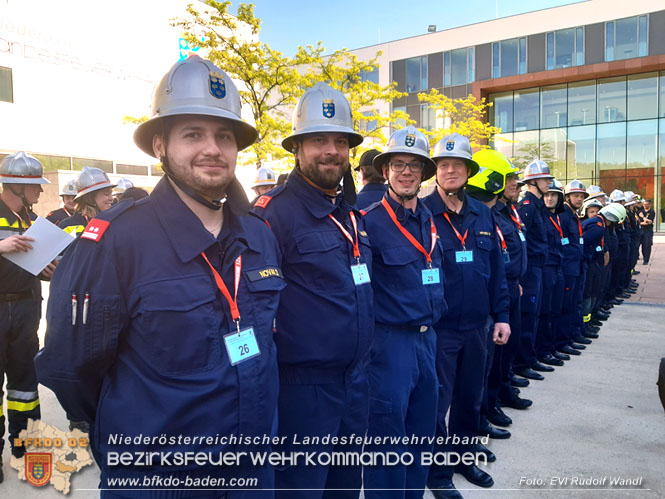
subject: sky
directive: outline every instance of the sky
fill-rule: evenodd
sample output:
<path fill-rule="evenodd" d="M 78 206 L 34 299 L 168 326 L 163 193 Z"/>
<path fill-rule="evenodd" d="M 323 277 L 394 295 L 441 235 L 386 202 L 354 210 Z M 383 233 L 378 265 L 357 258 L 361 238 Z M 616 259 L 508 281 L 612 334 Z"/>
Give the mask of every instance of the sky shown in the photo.
<path fill-rule="evenodd" d="M 426 33 L 429 25 L 436 25 L 438 31 L 536 10 L 574 3 L 581 0 L 437 0 L 426 1 L 410 0 L 338 0 L 331 2 L 323 0 L 244 0 L 255 5 L 255 15 L 263 21 L 260 39 L 286 55 L 293 55 L 299 45 L 315 44 L 322 41 L 327 53 L 343 48 L 354 49 Z M 241 2 L 233 0 L 234 6 Z"/>

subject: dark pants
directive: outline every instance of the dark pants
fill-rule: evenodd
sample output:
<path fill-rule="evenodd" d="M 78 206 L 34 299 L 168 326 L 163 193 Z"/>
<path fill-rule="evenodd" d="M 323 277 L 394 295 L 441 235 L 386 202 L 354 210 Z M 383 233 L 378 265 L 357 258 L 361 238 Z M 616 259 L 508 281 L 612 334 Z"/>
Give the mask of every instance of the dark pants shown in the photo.
<path fill-rule="evenodd" d="M 436 429 L 436 416 L 439 385 L 436 369 L 436 334 L 433 328 L 421 333 L 417 327 L 408 329 L 376 324 L 368 369 L 370 392 L 370 409 L 368 437 L 434 437 Z M 420 464 L 422 452 L 431 452 L 432 445 L 410 445 L 389 443 L 385 445 L 367 445 L 364 452 L 396 452 L 400 454 L 410 453 L 416 459 L 411 466 L 368 466 L 363 469 L 363 485 L 365 498 L 423 498 L 429 468 Z"/>
<path fill-rule="evenodd" d="M 510 300 L 510 309 L 509 322 L 511 330 L 511 334 L 506 345 L 495 345 L 494 350 L 494 358 L 491 368 L 488 381 L 488 398 L 487 403 L 488 409 L 497 406 L 497 401 L 498 397 L 508 397 L 510 393 L 510 380 L 512 364 L 518 349 L 520 341 L 521 328 L 519 284 L 517 280 L 511 281 L 507 281 Z M 493 343 L 492 338 L 492 330 L 489 331 L 490 337 L 488 341 Z"/>
<path fill-rule="evenodd" d="M 561 314 L 559 318 L 555 318 L 555 348 L 559 350 L 569 344 L 578 333 L 578 324 L 581 311 L 577 301 L 579 296 L 579 290 L 583 276 L 564 275 L 564 285 Z"/>
<path fill-rule="evenodd" d="M 530 367 L 534 363 L 536 356 L 535 348 L 542 297 L 543 285 L 543 268 L 535 266 L 527 266 L 526 272 L 520 280 L 523 290 L 523 294 L 521 298 L 521 333 L 519 350 L 514 363 L 515 369 L 521 369 Z"/>
<path fill-rule="evenodd" d="M 9 438 L 11 446 L 21 431 L 27 428 L 28 419 L 40 420 L 40 405 L 37 388 L 38 384 L 33 359 L 39 349 L 39 342 L 37 332 L 41 315 L 41 300 L 31 299 L 11 302 L 0 302 L 0 453 L 4 447 L 5 419 L 2 402 L 3 396 L 4 375 L 7 379 L 7 393 L 6 412 L 9 423 Z"/>
<path fill-rule="evenodd" d="M 487 353 L 487 329 L 485 325 L 475 329 L 460 331 L 448 329 L 437 329 L 437 352 L 436 365 L 440 386 L 437 416 L 437 437 L 457 436 L 461 438 L 465 437 L 474 437 L 478 435 L 480 418 L 480 410 L 485 373 L 485 365 Z M 452 479 L 455 467 L 431 465 L 429 472 L 429 483 L 435 485 L 444 479 Z M 470 451 L 470 445 L 448 444 L 441 446 L 435 444 L 434 452 L 453 452 L 462 453 Z M 448 423 L 446 426 L 446 415 L 450 409 Z"/>
<path fill-rule="evenodd" d="M 327 376 L 316 369 L 280 367 L 279 422 L 279 435 L 287 437 L 283 445 L 276 449 L 281 452 L 362 452 L 362 445 L 294 445 L 294 435 L 311 437 L 364 435 L 368 425 L 368 386 L 365 366 L 361 365 L 351 372 Z M 275 498 L 357 498 L 361 487 L 361 466 L 309 466 L 302 460 L 296 465 L 277 468 L 275 474 L 275 489 L 293 489 L 276 491 Z M 315 490 L 310 489 L 350 489 L 345 491 Z"/>
<path fill-rule="evenodd" d="M 609 274 L 609 266 L 604 266 L 600 261 L 593 261 L 588 266 L 586 274 L 585 287 L 582 311 L 584 325 L 590 323 L 592 313 L 596 307 L 597 302 L 601 301 L 603 282 Z"/>
<path fill-rule="evenodd" d="M 653 243 L 653 230 L 646 230 L 642 229 L 640 233 L 640 236 L 642 248 L 643 263 L 648 264 L 650 259 L 651 251 Z"/>
<path fill-rule="evenodd" d="M 543 288 L 540 315 L 536 340 L 536 353 L 538 358 L 542 358 L 554 352 L 555 348 L 555 326 L 560 317 L 563 298 L 564 286 L 564 277 L 559 267 L 547 266 L 543 270 Z"/>

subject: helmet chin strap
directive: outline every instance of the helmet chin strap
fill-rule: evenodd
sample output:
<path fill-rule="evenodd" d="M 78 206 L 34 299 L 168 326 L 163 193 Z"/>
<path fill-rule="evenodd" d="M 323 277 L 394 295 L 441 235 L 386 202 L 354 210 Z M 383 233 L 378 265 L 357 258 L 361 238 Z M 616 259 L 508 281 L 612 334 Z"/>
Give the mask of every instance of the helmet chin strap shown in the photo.
<path fill-rule="evenodd" d="M 395 195 L 400 201 L 403 204 L 404 201 L 408 201 L 413 199 L 416 198 L 421 188 L 420 185 L 413 195 L 406 195 L 408 196 L 398 194 L 392 186 L 389 180 L 388 183 L 389 188 Z"/>
<path fill-rule="evenodd" d="M 544 196 L 548 191 L 543 192 L 538 185 L 536 180 L 534 180 L 534 184 L 533 184 L 541 195 L 541 198 L 545 197 Z"/>
<path fill-rule="evenodd" d="M 19 184 L 21 187 L 20 192 L 16 192 L 13 187 L 14 184 L 6 184 L 6 185 L 10 190 L 13 194 L 21 199 L 23 206 L 29 211 L 31 211 L 32 207 L 32 206 L 27 200 L 25 197 L 24 190 L 24 186 L 23 184 Z"/>
<path fill-rule="evenodd" d="M 212 210 L 218 210 L 222 207 L 224 202 L 226 199 L 226 195 L 219 199 L 214 199 L 211 201 L 203 197 L 188 185 L 177 178 L 173 173 L 171 169 L 166 156 L 161 156 L 160 159 L 163 169 L 171 181 L 189 197 L 200 204 Z"/>

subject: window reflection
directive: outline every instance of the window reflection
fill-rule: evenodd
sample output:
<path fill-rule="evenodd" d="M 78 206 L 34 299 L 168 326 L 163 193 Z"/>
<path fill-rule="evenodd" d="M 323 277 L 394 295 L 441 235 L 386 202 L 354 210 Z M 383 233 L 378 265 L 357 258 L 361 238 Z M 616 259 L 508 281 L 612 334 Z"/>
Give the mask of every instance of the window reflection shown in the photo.
<path fill-rule="evenodd" d="M 534 130 L 539 128 L 539 88 L 520 90 L 514 92 L 514 127 L 515 131 Z"/>
<path fill-rule="evenodd" d="M 622 121 L 626 120 L 626 81 L 625 77 L 619 77 L 615 78 L 607 78 L 603 80 L 598 80 L 598 96 L 597 119 L 597 123 L 604 123 Z"/>
<path fill-rule="evenodd" d="M 541 128 L 551 128 L 565 126 L 567 123 L 567 108 L 566 104 L 567 98 L 567 93 L 566 84 L 547 87 L 543 87 L 541 91 Z"/>
<path fill-rule="evenodd" d="M 568 125 L 583 125 L 595 123 L 596 111 L 596 86 L 595 81 L 588 81 L 584 82 L 579 82 L 568 84 Z"/>
<path fill-rule="evenodd" d="M 651 118 L 657 117 L 658 101 L 658 73 L 645 73 L 647 74 L 634 75 L 628 77 L 628 119 L 633 120 Z"/>
<path fill-rule="evenodd" d="M 567 132 L 565 128 L 557 128 L 555 129 L 541 130 L 540 135 L 540 142 L 539 155 L 540 159 L 548 163 L 553 174 L 557 179 L 561 180 L 566 178 L 566 158 L 568 145 L 567 142 Z"/>
<path fill-rule="evenodd" d="M 532 161 L 540 157 L 539 138 L 539 132 L 535 129 L 534 131 L 520 132 L 515 132 L 513 135 L 514 144 L 513 145 L 513 149 L 514 165 L 522 169 Z"/>
<path fill-rule="evenodd" d="M 596 129 L 595 125 L 587 125 L 589 126 L 569 127 L 568 133 L 567 181 L 577 178 L 586 178 L 595 179 L 595 137 Z"/>

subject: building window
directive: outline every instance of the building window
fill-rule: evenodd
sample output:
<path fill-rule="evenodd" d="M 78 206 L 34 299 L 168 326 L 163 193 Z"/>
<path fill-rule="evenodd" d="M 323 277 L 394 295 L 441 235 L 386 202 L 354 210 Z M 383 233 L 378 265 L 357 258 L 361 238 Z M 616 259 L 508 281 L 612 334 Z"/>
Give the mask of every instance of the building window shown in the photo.
<path fill-rule="evenodd" d="M 412 93 L 427 90 L 428 86 L 428 59 L 426 55 L 421 57 L 412 58 L 406 60 L 406 82 L 407 92 Z"/>
<path fill-rule="evenodd" d="M 566 84 L 561 85 L 556 85 L 542 88 L 541 95 L 541 128 L 559 128 L 567 125 L 567 93 Z"/>
<path fill-rule="evenodd" d="M 594 124 L 596 116 L 596 85 L 595 81 L 584 81 L 582 82 L 570 83 L 568 86 L 568 124 L 571 126 Z"/>
<path fill-rule="evenodd" d="M 13 103 L 13 79 L 12 68 L 0 67 L 0 102 L 6 102 Z"/>
<path fill-rule="evenodd" d="M 607 78 L 602 80 L 598 80 L 598 95 L 597 118 L 597 123 L 606 123 L 622 121 L 626 121 L 626 77 Z"/>
<path fill-rule="evenodd" d="M 495 78 L 510 76 L 518 74 L 525 74 L 527 66 L 526 49 L 526 38 L 516 38 L 499 42 L 492 43 L 492 62 L 493 72 L 492 77 Z"/>
<path fill-rule="evenodd" d="M 514 131 L 535 130 L 539 129 L 539 116 L 540 112 L 539 93 L 539 88 L 520 90 L 514 92 Z"/>
<path fill-rule="evenodd" d="M 359 131 L 369 134 L 377 129 L 377 119 L 364 119 L 360 120 L 358 125 Z M 369 118 L 376 115 L 376 111 L 368 111 L 361 114 L 367 118 Z"/>
<path fill-rule="evenodd" d="M 628 76 L 627 86 L 627 119 L 632 120 L 656 118 L 658 111 L 658 73 L 646 73 L 642 74 Z"/>
<path fill-rule="evenodd" d="M 421 106 L 421 128 L 427 131 L 431 131 L 437 128 L 436 125 L 436 115 L 435 110 L 431 109 L 426 103 Z"/>
<path fill-rule="evenodd" d="M 393 130 L 404 128 L 408 125 L 406 119 L 401 118 L 397 118 L 394 123 Z M 396 106 L 398 107 L 393 107 L 393 112 L 398 112 L 398 111 L 402 112 L 406 114 L 406 107 L 404 106 Z"/>
<path fill-rule="evenodd" d="M 73 157 L 72 162 L 73 170 L 82 170 L 84 166 L 94 167 L 102 170 L 107 173 L 113 173 L 113 161 L 90 159 L 83 158 L 79 158 Z"/>
<path fill-rule="evenodd" d="M 44 171 L 71 170 L 71 161 L 70 157 L 57 156 L 38 154 L 33 154 L 33 156 L 39 160 L 43 167 Z"/>
<path fill-rule="evenodd" d="M 116 174 L 125 175 L 131 174 L 132 175 L 148 175 L 148 167 L 140 165 L 121 164 L 117 163 L 116 166 Z"/>
<path fill-rule="evenodd" d="M 362 82 L 367 81 L 377 84 L 379 83 L 379 76 L 378 67 L 376 67 L 371 71 L 361 71 L 360 74 L 360 78 Z"/>
<path fill-rule="evenodd" d="M 475 81 L 475 47 L 454 50 L 444 53 L 444 86 L 453 86 L 466 84 Z"/>
<path fill-rule="evenodd" d="M 605 36 L 605 61 L 610 61 L 641 57 L 648 55 L 648 47 L 647 43 L 648 31 L 648 15 L 639 16 L 612 21 L 606 23 Z"/>
<path fill-rule="evenodd" d="M 503 93 L 492 94 L 490 97 L 490 101 L 493 105 L 490 109 L 490 121 L 492 125 L 500 128 L 502 132 L 509 132 L 513 131 L 513 92 L 505 92 Z"/>
<path fill-rule="evenodd" d="M 547 34 L 547 69 L 549 70 L 581 65 L 584 65 L 584 27 L 578 27 L 551 32 Z"/>

